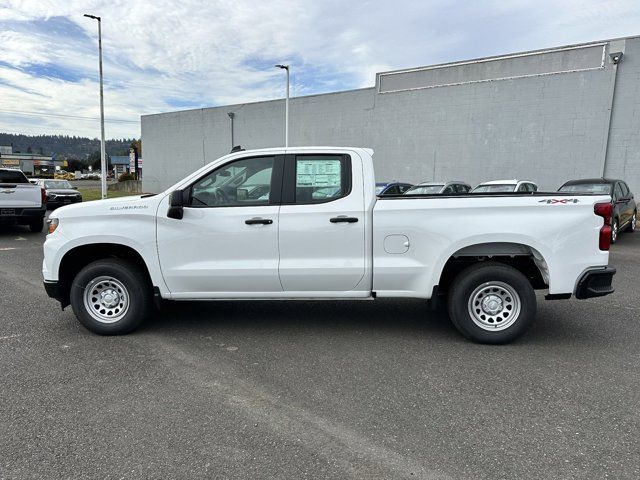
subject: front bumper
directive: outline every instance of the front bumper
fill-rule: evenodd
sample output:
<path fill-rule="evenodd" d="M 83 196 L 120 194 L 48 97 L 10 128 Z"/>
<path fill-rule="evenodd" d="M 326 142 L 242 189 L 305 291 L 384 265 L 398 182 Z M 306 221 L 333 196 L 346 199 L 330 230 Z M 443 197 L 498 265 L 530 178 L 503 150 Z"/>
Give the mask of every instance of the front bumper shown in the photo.
<path fill-rule="evenodd" d="M 63 206 L 82 202 L 82 198 L 72 197 L 55 197 L 57 198 L 47 200 L 47 208 L 49 209 L 62 207 Z"/>
<path fill-rule="evenodd" d="M 612 285 L 612 279 L 616 272 L 616 269 L 612 267 L 590 268 L 581 276 L 576 285 L 575 296 L 578 299 L 584 299 L 603 296 L 613 293 L 614 289 Z"/>

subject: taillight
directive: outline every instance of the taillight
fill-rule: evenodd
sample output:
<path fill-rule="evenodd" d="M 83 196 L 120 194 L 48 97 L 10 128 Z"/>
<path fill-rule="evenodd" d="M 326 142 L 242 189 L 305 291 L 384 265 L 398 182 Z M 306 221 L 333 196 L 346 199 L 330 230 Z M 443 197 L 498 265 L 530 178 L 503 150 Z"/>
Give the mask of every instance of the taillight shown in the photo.
<path fill-rule="evenodd" d="M 594 205 L 594 213 L 599 216 L 604 218 L 605 225 L 611 225 L 611 221 L 613 212 L 613 208 L 611 203 L 598 203 Z"/>
<path fill-rule="evenodd" d="M 47 201 L 46 192 L 44 188 L 41 188 L 41 202 L 43 206 L 45 205 Z"/>
<path fill-rule="evenodd" d="M 612 204 L 607 202 L 608 203 L 598 203 L 594 205 L 594 213 L 604 219 L 604 225 L 601 227 L 599 235 L 599 249 L 603 251 L 607 251 L 610 249 L 612 233 L 611 223 L 613 212 Z"/>

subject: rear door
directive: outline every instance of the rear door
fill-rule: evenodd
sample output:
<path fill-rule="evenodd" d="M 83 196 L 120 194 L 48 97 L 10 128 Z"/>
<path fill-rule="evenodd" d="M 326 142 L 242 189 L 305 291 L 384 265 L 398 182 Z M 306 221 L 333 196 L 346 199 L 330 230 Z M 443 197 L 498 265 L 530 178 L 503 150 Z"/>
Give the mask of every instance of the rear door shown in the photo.
<path fill-rule="evenodd" d="M 625 226 L 631 219 L 633 213 L 633 209 L 629 190 L 623 182 L 617 182 L 614 189 L 614 197 L 619 214 L 620 222 L 621 227 Z"/>
<path fill-rule="evenodd" d="M 626 204 L 625 206 L 626 208 L 627 222 L 630 222 L 634 212 L 636 208 L 635 200 L 630 190 L 625 182 L 620 182 Z"/>
<path fill-rule="evenodd" d="M 353 292 L 368 291 L 368 286 L 362 281 L 365 274 L 365 232 L 363 176 L 361 159 L 355 155 L 325 154 L 298 154 L 286 156 L 282 196 L 279 218 L 279 249 L 280 253 L 279 276 L 284 292 Z"/>

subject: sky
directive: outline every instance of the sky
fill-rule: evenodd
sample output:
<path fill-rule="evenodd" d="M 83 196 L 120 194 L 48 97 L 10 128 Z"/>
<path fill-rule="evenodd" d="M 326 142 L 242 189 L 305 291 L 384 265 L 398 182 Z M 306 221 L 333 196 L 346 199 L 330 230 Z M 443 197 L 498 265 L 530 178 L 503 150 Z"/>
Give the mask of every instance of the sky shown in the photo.
<path fill-rule="evenodd" d="M 291 64 L 291 96 L 298 96 L 374 86 L 377 72 L 640 34 L 640 2 L 636 0 L 511 0 L 500 1 L 266 0 L 0 0 L 0 132 L 32 134 L 57 134 L 96 137 L 100 136 L 97 30 L 97 21 L 82 17 L 85 12 L 101 17 L 104 54 L 104 101 L 107 138 L 140 137 L 140 116 L 145 114 L 283 98 L 285 85 L 284 72 L 273 67 L 277 63 Z"/>

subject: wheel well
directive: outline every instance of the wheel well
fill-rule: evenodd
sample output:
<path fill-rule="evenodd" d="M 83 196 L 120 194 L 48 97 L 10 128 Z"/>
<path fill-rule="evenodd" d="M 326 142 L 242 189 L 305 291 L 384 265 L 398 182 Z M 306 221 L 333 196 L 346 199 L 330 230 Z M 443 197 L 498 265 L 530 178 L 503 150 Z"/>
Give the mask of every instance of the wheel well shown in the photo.
<path fill-rule="evenodd" d="M 548 287 L 548 272 L 546 263 L 540 254 L 532 248 L 522 244 L 500 243 L 486 243 L 463 248 L 452 255 L 447 261 L 443 269 L 438 285 L 438 293 L 447 292 L 452 282 L 461 271 L 475 264 L 487 261 L 498 262 L 513 267 L 522 273 L 529 281 L 534 289 L 544 289 Z"/>
<path fill-rule="evenodd" d="M 59 270 L 58 281 L 60 295 L 63 308 L 69 305 L 70 301 L 70 291 L 73 280 L 82 268 L 95 261 L 107 258 L 117 258 L 128 261 L 140 267 L 141 271 L 145 274 L 150 285 L 151 281 L 148 269 L 142 257 L 137 251 L 130 247 L 120 244 L 100 243 L 78 246 L 70 250 L 65 254 L 60 264 Z"/>

